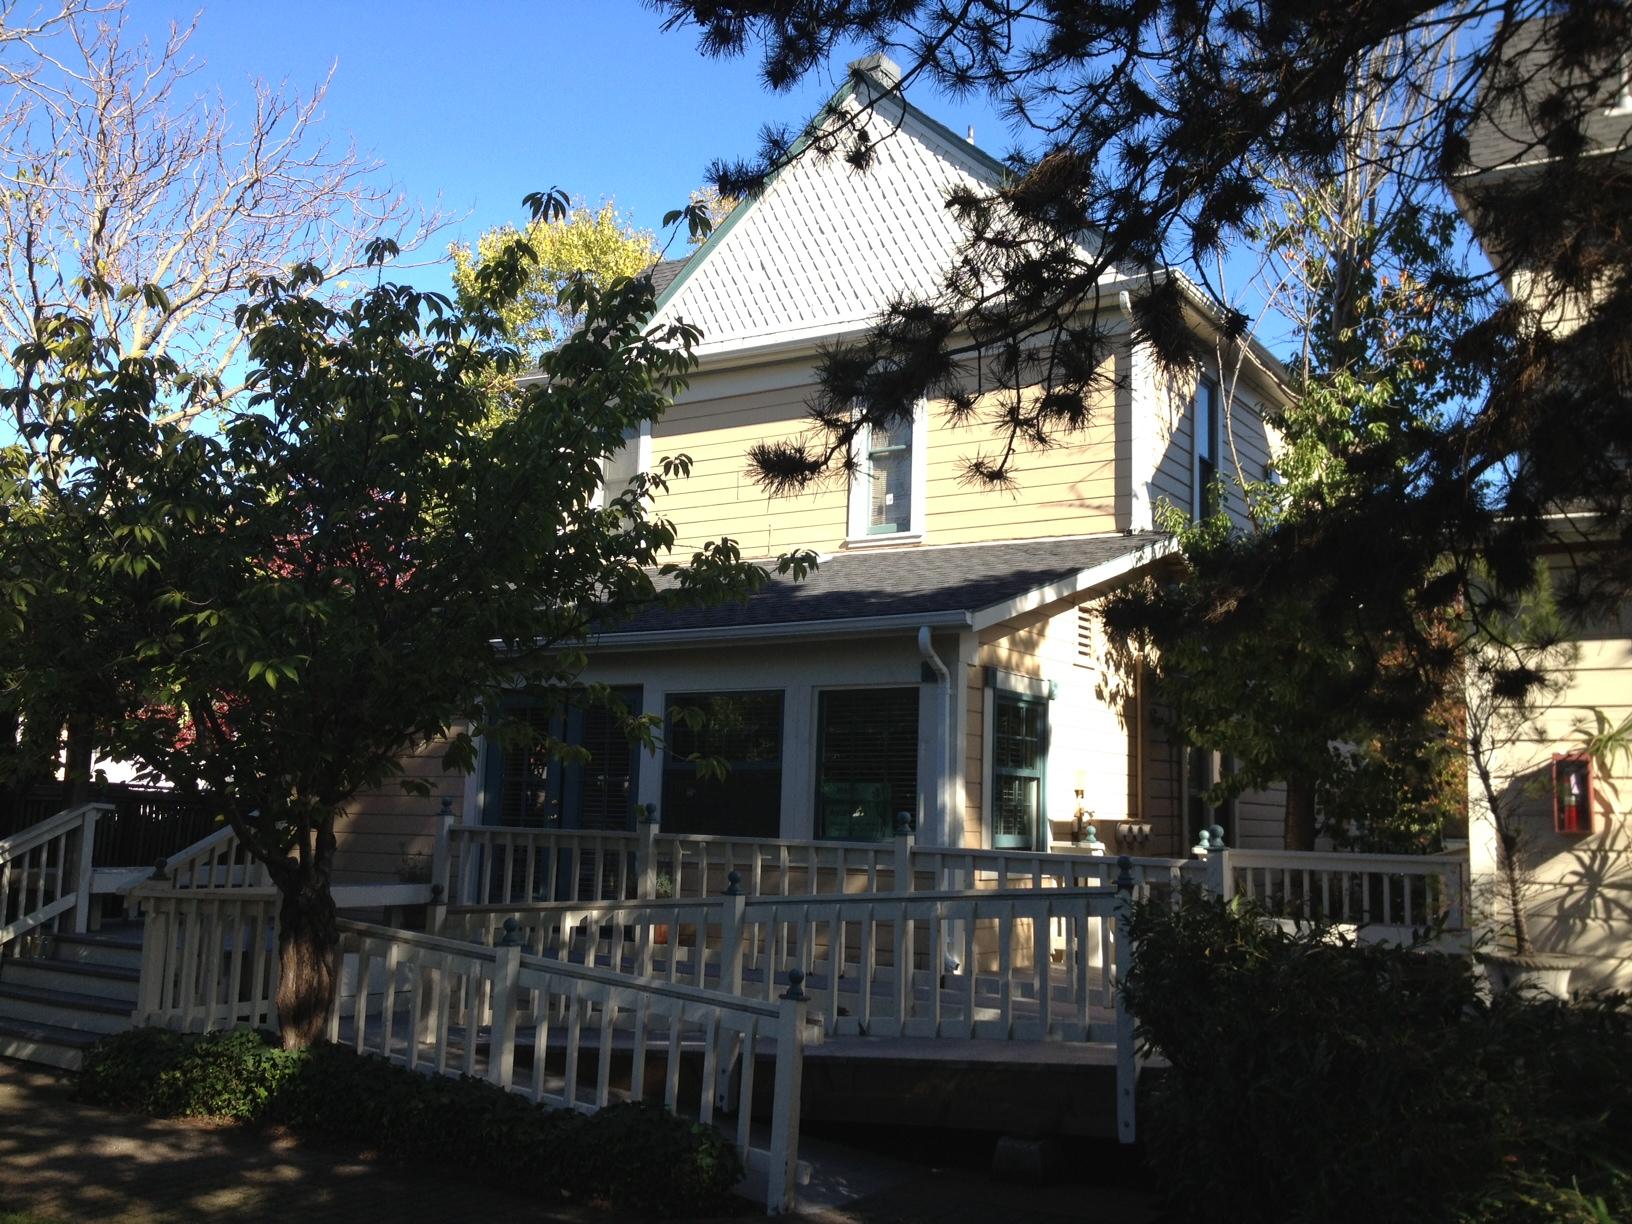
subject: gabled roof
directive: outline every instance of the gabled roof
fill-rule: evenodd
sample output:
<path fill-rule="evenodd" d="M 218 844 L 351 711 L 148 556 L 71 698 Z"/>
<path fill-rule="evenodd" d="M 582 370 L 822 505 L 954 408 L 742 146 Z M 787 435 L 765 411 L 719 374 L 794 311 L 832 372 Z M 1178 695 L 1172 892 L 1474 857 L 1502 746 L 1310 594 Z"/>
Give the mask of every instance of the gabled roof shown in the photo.
<path fill-rule="evenodd" d="M 1007 173 L 1002 164 L 900 97 L 898 68 L 878 54 L 852 64 L 849 77 L 794 147 L 791 159 L 771 177 L 762 193 L 738 206 L 675 276 L 665 280 L 664 264 L 654 270 L 658 321 L 681 317 L 703 329 L 702 352 L 833 334 L 872 322 L 896 296 L 935 294 L 963 236 L 956 220 L 943 205 L 952 186 L 996 187 Z M 875 159 L 867 171 L 857 172 L 840 157 L 800 156 L 816 131 L 864 107 L 873 108 L 866 122 L 874 142 Z"/>
<path fill-rule="evenodd" d="M 772 573 L 766 587 L 742 601 L 697 607 L 650 608 L 606 628 L 594 639 L 597 648 L 759 638 L 877 633 L 920 625 L 977 630 L 1071 596 L 1104 588 L 1170 551 L 1171 538 L 1160 532 L 1069 537 L 998 543 L 847 552 L 827 558 L 801 583 Z"/>

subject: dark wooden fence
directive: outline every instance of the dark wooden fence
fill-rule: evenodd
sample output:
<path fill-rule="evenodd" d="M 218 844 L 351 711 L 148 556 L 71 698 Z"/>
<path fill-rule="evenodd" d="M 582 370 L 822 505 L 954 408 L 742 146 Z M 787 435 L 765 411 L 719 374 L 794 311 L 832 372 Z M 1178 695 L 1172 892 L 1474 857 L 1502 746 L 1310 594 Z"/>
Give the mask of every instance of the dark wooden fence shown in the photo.
<path fill-rule="evenodd" d="M 88 800 L 110 804 L 114 811 L 102 814 L 97 823 L 93 864 L 98 867 L 147 866 L 201 839 L 218 827 L 206 797 L 168 789 L 127 784 L 106 784 L 92 787 Z M 0 837 L 8 836 L 32 825 L 71 805 L 69 788 L 65 784 L 51 783 L 37 786 L 20 795 L 0 791 Z"/>

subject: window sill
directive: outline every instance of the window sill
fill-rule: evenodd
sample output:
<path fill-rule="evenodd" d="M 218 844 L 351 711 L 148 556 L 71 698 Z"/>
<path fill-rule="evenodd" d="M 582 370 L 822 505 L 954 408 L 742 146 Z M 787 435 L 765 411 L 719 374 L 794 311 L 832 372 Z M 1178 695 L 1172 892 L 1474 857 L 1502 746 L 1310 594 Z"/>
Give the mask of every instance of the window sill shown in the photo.
<path fill-rule="evenodd" d="M 860 550 L 876 548 L 886 548 L 899 545 L 913 545 L 923 543 L 924 533 L 920 532 L 896 533 L 847 537 L 841 546 L 846 550 Z"/>

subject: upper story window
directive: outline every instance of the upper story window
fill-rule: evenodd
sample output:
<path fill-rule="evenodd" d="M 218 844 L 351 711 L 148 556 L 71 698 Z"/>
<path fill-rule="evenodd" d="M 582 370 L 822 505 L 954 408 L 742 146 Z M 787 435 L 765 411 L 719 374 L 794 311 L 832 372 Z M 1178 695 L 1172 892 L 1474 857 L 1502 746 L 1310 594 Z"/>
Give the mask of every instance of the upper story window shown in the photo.
<path fill-rule="evenodd" d="M 910 421 L 896 421 L 886 425 L 873 425 L 863 429 L 856 438 L 857 469 L 851 483 L 848 534 L 852 543 L 878 542 L 923 534 L 927 447 L 925 406 L 918 404 Z"/>
<path fill-rule="evenodd" d="M 595 505 L 604 506 L 624 492 L 638 474 L 651 469 L 651 421 L 644 421 L 637 425 L 624 429 L 622 446 L 602 459 L 602 481 L 596 496 Z"/>
<path fill-rule="evenodd" d="M 1198 384 L 1193 408 L 1193 453 L 1192 516 L 1197 519 L 1205 518 L 1218 511 L 1218 459 L 1220 444 L 1219 393 L 1217 383 L 1204 376 Z"/>

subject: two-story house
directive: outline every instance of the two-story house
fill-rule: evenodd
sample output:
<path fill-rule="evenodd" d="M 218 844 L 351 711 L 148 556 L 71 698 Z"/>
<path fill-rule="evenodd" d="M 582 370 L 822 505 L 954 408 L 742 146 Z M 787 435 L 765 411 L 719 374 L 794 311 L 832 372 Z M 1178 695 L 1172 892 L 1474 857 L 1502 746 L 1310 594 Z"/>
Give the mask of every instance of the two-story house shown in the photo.
<path fill-rule="evenodd" d="M 1244 509 L 1235 478 L 1264 479 L 1271 442 L 1256 406 L 1276 393 L 1272 379 L 1249 368 L 1222 387 L 1215 367 L 1179 385 L 1160 375 L 1129 321 L 1128 297 L 1150 285 L 1146 269 L 1108 275 L 1101 326 L 1116 336 L 1100 402 L 1087 429 L 1019 458 L 1012 490 L 969 487 L 960 463 L 990 441 L 987 425 L 950 423 L 935 403 L 919 404 L 911 427 L 862 437 L 852 473 L 796 496 L 771 497 L 747 474 L 749 445 L 804 433 L 820 346 L 862 333 L 894 295 L 934 293 L 962 237 L 943 200 L 950 186 L 993 187 L 1004 166 L 900 97 L 895 65 L 876 55 L 857 62 L 817 124 L 872 106 L 877 158 L 865 173 L 837 158 L 797 157 L 731 215 L 690 258 L 654 268 L 659 319 L 682 318 L 702 328 L 698 368 L 673 408 L 606 465 L 610 486 L 666 456 L 689 455 L 692 467 L 657 506 L 681 532 L 679 550 L 728 535 L 752 558 L 815 549 L 820 568 L 801 583 L 778 577 L 744 603 L 644 615 L 616 625 L 593 641 L 585 680 L 608 684 L 665 725 L 666 752 L 654 758 L 632 750 L 596 710 L 570 715 L 555 732 L 590 749 L 590 763 L 569 766 L 483 744 L 475 776 L 435 778 L 466 821 L 585 828 L 631 828 L 637 806 L 656 805 L 665 831 L 850 839 L 888 838 L 904 811 L 924 842 L 981 847 L 1067 847 L 1090 826 L 1110 849 L 1185 853 L 1198 827 L 1223 820 L 1245 844 L 1280 845 L 1280 800 L 1246 795 L 1222 813 L 1199 803 L 1220 765 L 1212 753 L 1181 753 L 1153 720 L 1139 663 L 1111 651 L 1094 611 L 1097 597 L 1162 565 L 1171 545 L 1154 524 L 1159 502 L 1195 511 L 1218 475 L 1233 513 Z M 361 800 L 341 829 L 346 870 L 389 872 L 424 827 L 396 795 Z M 1213 317 L 1196 292 L 1191 316 L 1203 351 L 1214 347 Z M 724 779 L 705 777 L 685 758 L 697 751 L 729 762 Z M 705 711 L 709 729 L 699 734 L 670 717 L 677 707 Z M 435 772 L 433 745 L 415 763 Z"/>
<path fill-rule="evenodd" d="M 1632 988 L 1632 820 L 1632 758 L 1618 754 L 1594 763 L 1584 750 L 1601 714 L 1609 728 L 1632 726 L 1632 603 L 1623 599 L 1617 608 L 1577 612 L 1569 627 L 1576 657 L 1553 697 L 1498 739 L 1486 764 L 1517 831 L 1522 899 L 1535 951 L 1579 957 L 1571 988 Z M 1567 177 L 1589 173 L 1622 193 L 1632 178 L 1632 59 L 1624 48 L 1593 71 L 1587 66 L 1569 70 L 1545 20 L 1521 24 L 1509 41 L 1505 58 L 1486 79 L 1481 107 L 1469 126 L 1466 162 L 1451 184 L 1458 203 L 1512 297 L 1535 312 L 1541 326 L 1561 334 L 1574 333 L 1602 300 L 1602 281 L 1573 286 L 1556 284 L 1525 247 L 1490 223 L 1491 209 L 1571 190 Z M 1584 482 L 1581 498 L 1553 504 L 1548 515 L 1551 559 L 1561 592 L 1580 563 L 1599 550 L 1625 549 L 1625 538 L 1607 527 Z M 1498 930 L 1505 922 L 1495 820 L 1477 777 L 1470 777 L 1470 870 L 1485 923 Z M 1585 256 L 1625 250 L 1626 237 L 1594 234 L 1584 227 L 1558 235 Z M 1584 435 L 1575 423 L 1558 422 L 1557 445 L 1578 448 Z M 1626 457 L 1594 438 L 1595 460 L 1623 464 Z M 1536 224 L 1534 214 L 1522 208 L 1524 225 Z"/>

